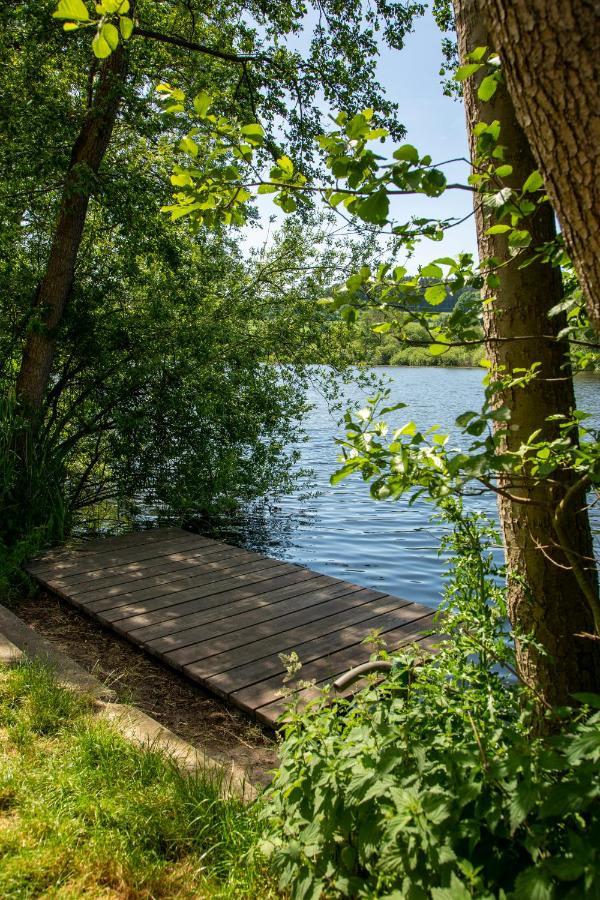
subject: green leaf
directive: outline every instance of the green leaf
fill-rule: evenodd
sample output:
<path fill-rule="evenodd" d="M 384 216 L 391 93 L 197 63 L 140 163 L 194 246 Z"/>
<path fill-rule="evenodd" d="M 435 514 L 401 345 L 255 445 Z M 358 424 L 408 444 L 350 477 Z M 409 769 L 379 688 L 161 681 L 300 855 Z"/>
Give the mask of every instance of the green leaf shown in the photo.
<path fill-rule="evenodd" d="M 513 166 L 506 164 L 498 167 L 495 171 L 495 173 L 498 177 L 503 178 L 507 177 L 512 174 L 513 170 Z"/>
<path fill-rule="evenodd" d="M 487 229 L 487 235 L 493 235 L 504 234 L 508 232 L 512 231 L 512 226 L 504 224 L 496 224 Z"/>
<path fill-rule="evenodd" d="M 330 485 L 334 486 L 339 483 L 351 474 L 351 470 L 344 467 L 333 473 L 330 477 Z"/>
<path fill-rule="evenodd" d="M 582 703 L 591 707 L 600 709 L 600 695 L 598 694 L 587 692 L 579 692 L 572 695 L 578 702 Z"/>
<path fill-rule="evenodd" d="M 294 197 L 287 193 L 281 193 L 275 198 L 274 202 L 281 207 L 282 210 L 287 213 L 293 213 L 297 208 L 297 203 Z"/>
<path fill-rule="evenodd" d="M 462 414 L 456 418 L 456 425 L 461 428 L 466 426 L 472 418 L 478 417 L 478 413 L 474 411 L 467 411 Z"/>
<path fill-rule="evenodd" d="M 286 155 L 285 155 L 278 158 L 276 162 L 278 167 L 287 175 L 291 176 L 294 172 L 294 165 L 291 159 Z"/>
<path fill-rule="evenodd" d="M 59 19 L 67 19 L 81 21 L 89 21 L 89 12 L 83 0 L 60 0 L 56 10 L 53 14 L 53 17 Z"/>
<path fill-rule="evenodd" d="M 536 170 L 527 178 L 522 188 L 523 192 L 534 192 L 540 190 L 543 186 L 543 180 L 541 174 Z"/>
<path fill-rule="evenodd" d="M 391 328 L 391 323 L 387 322 L 384 322 L 373 326 L 372 330 L 374 333 L 383 334 L 389 332 Z"/>
<path fill-rule="evenodd" d="M 487 75 L 482 81 L 478 89 L 478 98 L 485 102 L 489 101 L 494 95 L 497 89 L 498 81 L 496 75 Z"/>
<path fill-rule="evenodd" d="M 516 248 L 521 248 L 528 247 L 532 240 L 530 232 L 527 230 L 518 230 L 514 229 L 509 237 L 509 246 Z"/>
<path fill-rule="evenodd" d="M 443 258 L 438 258 L 433 261 L 434 263 L 448 266 L 452 269 L 456 269 L 457 265 L 456 260 L 450 257 L 441 257 Z"/>
<path fill-rule="evenodd" d="M 70 32 L 76 30 L 78 30 L 79 26 L 78 23 L 74 22 L 65 22 L 63 26 L 63 30 L 66 32 Z"/>
<path fill-rule="evenodd" d="M 196 113 L 200 118 L 204 118 L 207 115 L 208 111 L 212 104 L 212 99 L 206 92 L 202 91 L 194 98 L 193 105 Z"/>
<path fill-rule="evenodd" d="M 194 158 L 198 156 L 199 148 L 195 141 L 190 138 L 186 136 L 187 137 L 182 138 L 179 145 L 181 150 L 190 156 Z"/>
<path fill-rule="evenodd" d="M 444 284 L 438 284 L 427 287 L 424 293 L 425 299 L 430 305 L 437 306 L 446 299 L 447 293 L 446 288 Z"/>
<path fill-rule="evenodd" d="M 121 16 L 119 20 L 119 25 L 122 36 L 124 40 L 128 40 L 131 36 L 133 32 L 134 24 L 133 20 L 126 16 Z"/>
<path fill-rule="evenodd" d="M 241 134 L 251 143 L 257 145 L 263 144 L 264 136 L 264 130 L 260 123 L 252 123 L 241 127 Z"/>
<path fill-rule="evenodd" d="M 459 67 L 456 71 L 454 76 L 454 80 L 461 82 L 466 80 L 482 68 L 482 63 L 471 63 Z"/>
<path fill-rule="evenodd" d="M 438 356 L 443 354 L 450 349 L 447 344 L 441 344 L 437 343 L 435 344 L 430 344 L 428 347 L 428 351 L 430 355 L 434 356 Z"/>
<path fill-rule="evenodd" d="M 530 868 L 523 871 L 518 875 L 515 885 L 516 889 L 515 896 L 529 900 L 552 900 L 554 892 L 551 878 L 547 872 L 534 868 Z"/>
<path fill-rule="evenodd" d="M 487 46 L 480 46 L 468 54 L 468 59 L 475 63 L 480 63 L 484 58 L 488 50 Z"/>
<path fill-rule="evenodd" d="M 415 164 L 419 162 L 419 154 L 416 148 L 412 145 L 408 144 L 404 144 L 394 151 L 393 156 L 396 160 L 410 162 Z"/>
<path fill-rule="evenodd" d="M 389 213 L 389 198 L 387 192 L 382 189 L 372 194 L 365 199 L 354 203 L 352 210 L 364 221 L 375 224 L 385 224 Z"/>
<path fill-rule="evenodd" d="M 111 23 L 105 23 L 102 27 L 101 32 L 102 36 L 113 52 L 119 45 L 119 33 L 117 28 Z"/>
<path fill-rule="evenodd" d="M 414 436 L 417 432 L 417 427 L 414 422 L 410 421 L 401 428 L 397 430 L 394 434 L 395 438 L 404 435 L 410 436 Z"/>
<path fill-rule="evenodd" d="M 432 277 L 433 278 L 443 278 L 443 270 L 439 266 L 434 263 L 430 263 L 421 269 L 420 276 L 426 278 Z"/>
<path fill-rule="evenodd" d="M 108 58 L 112 51 L 110 46 L 101 32 L 97 32 L 92 41 L 92 48 L 95 56 L 100 59 Z"/>

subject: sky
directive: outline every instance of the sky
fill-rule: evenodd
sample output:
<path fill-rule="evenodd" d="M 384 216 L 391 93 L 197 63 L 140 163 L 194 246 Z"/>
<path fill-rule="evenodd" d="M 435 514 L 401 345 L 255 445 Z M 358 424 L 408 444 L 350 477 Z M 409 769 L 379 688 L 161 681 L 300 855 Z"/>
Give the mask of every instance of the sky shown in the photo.
<path fill-rule="evenodd" d="M 439 71 L 442 60 L 440 32 L 429 11 L 422 18 L 417 20 L 414 32 L 407 37 L 405 46 L 400 52 L 382 47 L 378 67 L 378 78 L 388 97 L 399 104 L 399 119 L 406 127 L 406 141 L 416 146 L 421 155 L 430 154 L 434 163 L 467 155 L 467 146 L 464 109 L 461 102 L 444 96 Z M 432 217 L 454 217 L 458 219 L 468 215 L 472 209 L 472 196 L 466 191 L 449 191 L 443 197 L 435 199 L 417 196 L 393 199 L 391 210 L 400 222 L 407 221 L 412 215 Z M 423 241 L 414 254 L 410 264 L 411 271 L 437 257 L 453 256 L 462 251 L 474 252 L 476 247 L 474 226 L 472 216 L 466 222 L 449 230 L 442 242 Z M 278 222 L 282 218 L 268 197 L 261 197 L 258 202 L 264 228 L 247 230 L 244 243 L 249 247 L 263 244 L 268 216 L 276 212 Z M 444 169 L 449 182 L 465 182 L 469 170 L 465 163 L 456 163 Z"/>

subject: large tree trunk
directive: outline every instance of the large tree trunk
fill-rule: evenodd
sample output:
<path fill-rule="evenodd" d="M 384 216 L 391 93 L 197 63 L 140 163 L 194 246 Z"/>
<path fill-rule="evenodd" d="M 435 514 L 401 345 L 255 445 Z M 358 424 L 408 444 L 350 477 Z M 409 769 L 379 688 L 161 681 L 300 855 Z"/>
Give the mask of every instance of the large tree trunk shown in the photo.
<path fill-rule="evenodd" d="M 55 352 L 56 337 L 73 284 L 77 257 L 82 238 L 88 205 L 96 176 L 112 136 L 127 70 L 126 52 L 120 44 L 117 50 L 101 65 L 97 87 L 72 150 L 71 160 L 65 180 L 61 204 L 45 271 L 37 291 L 31 325 L 26 338 L 16 385 L 17 399 L 29 421 L 33 424 L 39 419 L 50 378 Z"/>
<path fill-rule="evenodd" d="M 488 29 L 491 45 L 500 54 L 509 91 L 513 101 L 517 118 L 527 137 L 563 231 L 566 243 L 582 287 L 591 321 L 600 332 L 600 104 L 598 98 L 600 83 L 600 4 L 595 0 L 481 0 L 480 7 Z"/>
<path fill-rule="evenodd" d="M 522 497 L 525 502 L 516 502 L 506 495 L 498 498 L 506 551 L 509 613 L 516 632 L 532 634 L 548 655 L 540 654 L 530 643 L 518 643 L 517 652 L 521 673 L 550 704 L 564 704 L 573 692 L 600 688 L 600 642 L 576 635 L 596 631 L 590 601 L 597 600 L 598 587 L 584 490 L 577 491 L 558 530 L 570 543 L 562 548 L 553 515 L 557 503 L 575 483 L 571 472 L 555 474 L 558 484 L 543 483 L 512 486 L 506 481 L 501 486 L 509 495 Z M 538 262 L 521 269 L 522 257 L 499 268 L 500 286 L 493 292 L 494 300 L 483 307 L 487 353 L 494 369 L 528 368 L 536 361 L 541 364 L 539 376 L 525 388 L 507 389 L 501 401 L 511 410 L 510 426 L 504 439 L 509 449 L 516 449 L 538 428 L 546 439 L 557 437 L 556 425 L 545 420 L 554 413 L 569 415 L 575 404 L 567 343 L 544 336 L 556 335 L 565 324 L 561 316 L 548 317 L 548 310 L 562 299 L 560 270 Z M 483 104 L 477 97 L 477 79 L 465 83 L 464 99 L 472 157 L 476 155 L 474 128 L 478 121 L 501 121 L 500 141 L 507 149 L 507 160 L 513 167 L 512 186 L 520 186 L 535 167 L 529 144 L 516 118 L 510 96 L 502 85 L 490 103 Z M 461 61 L 476 47 L 489 44 L 477 0 L 453 0 Z M 480 258 L 510 259 L 505 236 L 485 234 L 493 221 L 474 196 Z M 554 215 L 549 204 L 544 204 L 524 226 L 532 232 L 534 247 L 555 237 Z M 528 335 L 526 341 L 510 339 Z"/>

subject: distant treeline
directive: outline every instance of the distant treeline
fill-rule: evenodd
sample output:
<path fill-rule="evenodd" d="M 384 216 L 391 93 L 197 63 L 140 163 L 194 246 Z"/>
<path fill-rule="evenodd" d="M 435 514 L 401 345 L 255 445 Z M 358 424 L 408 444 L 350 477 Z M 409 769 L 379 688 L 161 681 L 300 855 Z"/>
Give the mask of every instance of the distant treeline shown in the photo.
<path fill-rule="evenodd" d="M 373 311 L 365 314 L 351 331 L 347 348 L 353 362 L 371 365 L 470 367 L 478 366 L 486 354 L 483 344 L 464 347 L 453 347 L 443 354 L 434 356 L 429 351 L 427 346 L 419 346 L 420 342 L 428 343 L 431 339 L 424 326 L 415 321 L 410 321 L 409 315 L 404 313 L 387 315 L 379 311 Z M 457 303 L 467 301 L 469 292 L 463 289 L 451 294 L 436 308 L 440 313 L 440 325 L 448 318 Z M 394 323 L 390 332 L 384 334 L 373 332 L 374 325 L 387 320 Z M 417 302 L 412 305 L 415 312 L 428 307 L 427 302 L 423 296 L 421 303 Z"/>

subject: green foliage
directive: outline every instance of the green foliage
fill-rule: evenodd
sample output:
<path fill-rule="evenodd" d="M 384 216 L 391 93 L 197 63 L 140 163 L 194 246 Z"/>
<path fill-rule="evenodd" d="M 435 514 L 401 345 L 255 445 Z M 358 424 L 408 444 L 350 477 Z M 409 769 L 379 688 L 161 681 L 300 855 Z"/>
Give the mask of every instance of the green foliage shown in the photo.
<path fill-rule="evenodd" d="M 20 565 L 49 543 L 59 541 L 68 529 L 69 515 L 64 492 L 65 471 L 62 459 L 44 439 L 35 441 L 30 429 L 19 414 L 13 399 L 8 391 L 0 401 L 0 600 L 11 601 L 16 593 L 29 586 L 29 581 Z"/>
<path fill-rule="evenodd" d="M 135 747 L 117 734 L 111 726 L 94 719 L 89 702 L 58 686 L 51 672 L 37 663 L 26 663 L 0 675 L 0 800 L 3 816 L 0 837 L 0 894 L 8 900 L 46 896 L 146 896 L 184 900 L 194 897 L 218 898 L 269 897 L 276 895 L 262 861 L 248 855 L 258 836 L 256 812 L 227 790 L 224 778 L 214 771 L 200 769 L 190 776 L 182 773 L 154 747 Z"/>
<path fill-rule="evenodd" d="M 449 581 L 438 625 L 448 633 L 434 658 L 424 661 L 417 648 L 394 652 L 392 671 L 383 683 L 369 685 L 352 700 L 334 699 L 327 693 L 302 710 L 292 705 L 285 717 L 281 761 L 263 813 L 265 833 L 263 847 L 291 898 L 345 897 L 449 900 L 453 898 L 575 898 L 596 895 L 600 887 L 600 708 L 600 698 L 591 695 L 580 711 L 562 710 L 552 738 L 532 738 L 529 732 L 530 691 L 510 678 L 515 664 L 507 633 L 506 610 L 492 553 L 493 531 L 477 514 L 463 515 L 455 504 L 447 504 L 445 515 L 455 529 L 447 544 L 452 553 Z"/>
<path fill-rule="evenodd" d="M 328 227 L 290 221 L 267 253 L 243 254 L 236 235 L 198 235 L 184 225 L 174 229 L 159 212 L 176 157 L 169 140 L 171 124 L 148 93 L 149 72 L 168 76 L 174 66 L 184 87 L 196 97 L 196 114 L 209 115 L 210 96 L 219 85 L 219 107 L 226 112 L 245 110 L 249 93 L 230 66 L 214 59 L 196 66 L 196 59 L 160 44 L 139 44 L 130 63 L 129 86 L 109 149 L 93 186 L 74 287 L 58 334 L 55 365 L 41 423 L 34 434 L 15 410 L 12 398 L 25 334 L 42 327 L 33 305 L 61 201 L 61 185 L 87 104 L 88 80 L 96 70 L 86 39 L 63 35 L 51 19 L 52 2 L 0 11 L 0 46 L 0 106 L 6 126 L 0 143 L 0 165 L 6 174 L 0 188 L 0 590 L 5 597 L 23 584 L 19 564 L 43 546 L 63 539 L 73 529 L 130 524 L 141 514 L 180 521 L 206 511 L 229 510 L 290 487 L 294 454 L 289 448 L 300 432 L 308 363 L 343 363 L 343 345 L 331 341 L 331 315 L 313 302 L 325 293 L 336 268 L 348 269 L 353 251 L 326 237 Z M 188 8 L 168 12 L 151 6 L 145 23 L 159 30 L 188 34 Z M 217 12 L 203 21 L 204 39 L 230 41 L 235 29 Z M 278 112 L 279 102 L 265 85 L 263 100 L 266 123 Z M 258 147 L 263 127 L 252 124 L 240 128 L 245 141 Z M 181 146 L 194 156 L 194 136 L 185 138 Z M 28 98 L 25 104 L 14 104 L 15 93 Z M 276 364 L 295 364 L 295 371 Z"/>
<path fill-rule="evenodd" d="M 485 356 L 481 329 L 477 335 L 474 328 L 471 344 L 451 346 L 442 345 L 442 355 L 433 355 L 431 333 L 427 326 L 427 302 L 423 296 L 419 305 L 418 295 L 424 293 L 422 288 L 416 290 L 410 300 L 411 311 L 406 313 L 401 300 L 397 305 L 390 300 L 382 310 L 364 309 L 349 330 L 347 349 L 355 363 L 373 365 L 477 367 Z M 460 313 L 460 306 L 474 302 L 465 291 L 456 296 L 448 295 L 438 317 L 438 323 L 441 330 L 446 331 L 448 319 L 452 314 L 456 318 Z M 422 284 L 428 284 L 424 277 Z"/>

